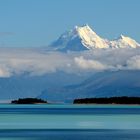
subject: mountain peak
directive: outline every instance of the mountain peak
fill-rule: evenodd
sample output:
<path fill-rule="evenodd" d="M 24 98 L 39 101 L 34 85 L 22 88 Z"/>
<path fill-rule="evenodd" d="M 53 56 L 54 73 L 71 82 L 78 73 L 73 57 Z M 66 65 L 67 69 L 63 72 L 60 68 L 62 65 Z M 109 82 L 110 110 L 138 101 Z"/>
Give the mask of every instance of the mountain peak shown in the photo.
<path fill-rule="evenodd" d="M 106 39 L 101 38 L 97 33 L 92 30 L 88 24 L 87 24 L 83 26 L 74 26 L 76 27 L 72 30 L 66 32 L 59 37 L 58 40 L 57 40 L 50 45 L 53 50 L 66 51 L 70 50 L 71 51 L 75 51 L 90 50 L 99 49 L 116 48 L 135 48 L 140 47 L 140 44 L 138 43 L 134 40 L 129 37 L 122 35 L 116 40 L 110 41 Z"/>
<path fill-rule="evenodd" d="M 88 25 L 84 25 L 86 26 L 78 27 L 76 28 L 79 36 L 81 39 L 82 44 L 89 49 L 100 48 L 107 48 L 109 47 L 106 42 L 107 41 L 101 38 L 101 37 L 96 34 L 96 32 L 94 32 Z"/>
<path fill-rule="evenodd" d="M 77 26 L 76 24 L 75 28 L 77 29 L 80 28 L 87 29 L 91 29 L 88 24 L 86 24 L 82 26 Z"/>
<path fill-rule="evenodd" d="M 125 37 L 122 33 L 120 36 L 120 39 L 124 39 Z"/>
<path fill-rule="evenodd" d="M 118 40 L 110 41 L 112 48 L 135 48 L 140 47 L 140 44 L 138 43 L 133 39 L 129 37 L 125 36 L 121 34 L 119 38 L 117 39 Z"/>
<path fill-rule="evenodd" d="M 91 32 L 93 34 L 97 35 L 90 27 L 87 23 L 86 25 L 82 26 L 77 26 L 75 27 L 77 31 L 78 32 L 82 31 L 83 32 Z"/>

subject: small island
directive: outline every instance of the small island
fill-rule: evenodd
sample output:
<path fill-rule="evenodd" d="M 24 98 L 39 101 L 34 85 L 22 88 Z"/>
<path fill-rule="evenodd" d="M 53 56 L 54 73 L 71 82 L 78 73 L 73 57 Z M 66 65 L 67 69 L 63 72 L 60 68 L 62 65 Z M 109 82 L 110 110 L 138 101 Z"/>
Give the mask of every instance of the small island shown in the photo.
<path fill-rule="evenodd" d="M 87 98 L 79 99 L 75 99 L 73 103 L 76 104 L 139 104 L 140 106 L 140 97 L 131 97 L 124 96 L 120 97 L 110 97 L 96 98 Z"/>
<path fill-rule="evenodd" d="M 47 101 L 41 99 L 33 98 L 18 98 L 20 99 L 11 101 L 12 104 L 47 104 Z"/>

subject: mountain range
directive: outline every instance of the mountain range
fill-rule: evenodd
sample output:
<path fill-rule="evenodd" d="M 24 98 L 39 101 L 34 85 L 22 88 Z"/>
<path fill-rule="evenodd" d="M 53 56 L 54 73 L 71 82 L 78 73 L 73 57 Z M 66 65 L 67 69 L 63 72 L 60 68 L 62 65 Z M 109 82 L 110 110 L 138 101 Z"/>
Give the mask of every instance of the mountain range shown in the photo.
<path fill-rule="evenodd" d="M 121 36 L 117 39 L 110 41 L 101 37 L 94 32 L 88 25 L 84 25 L 86 26 L 79 27 L 77 26 L 72 30 L 66 32 L 59 37 L 58 40 L 54 41 L 53 43 L 49 45 L 51 50 L 64 51 L 74 51 L 91 50 L 97 49 L 120 48 L 136 48 L 140 47 L 140 44 L 138 43 L 133 39 L 129 37 L 123 36 L 125 35 L 119 35 Z"/>
<path fill-rule="evenodd" d="M 49 100 L 61 101 L 70 102 L 74 99 L 77 98 L 98 97 L 121 96 L 140 96 L 140 71 L 120 70 L 119 71 L 115 71 L 109 72 L 108 71 L 100 72 L 91 76 L 91 77 L 84 81 L 78 84 L 61 87 L 53 88 L 48 88 L 42 92 L 43 93 L 37 97 L 44 98 L 42 99 L 46 98 Z M 98 35 L 87 25 L 80 27 L 76 26 L 73 30 L 68 31 L 63 34 L 55 41 L 50 45 L 51 50 L 66 52 L 69 51 L 83 51 L 88 50 L 93 51 L 98 49 L 102 50 L 115 49 L 126 49 L 135 49 L 140 48 L 140 44 L 138 43 L 133 39 L 129 37 L 122 35 L 117 39 L 109 41 L 109 40 L 103 38 Z"/>
<path fill-rule="evenodd" d="M 1 100 L 8 100 L 26 97 L 36 97 L 44 99 L 47 99 L 47 101 L 62 102 L 72 102 L 73 99 L 78 98 L 98 97 L 127 96 L 140 96 L 140 44 L 133 39 L 132 38 L 121 35 L 118 39 L 112 40 L 105 39 L 96 34 L 88 25 L 80 27 L 76 26 L 73 30 L 68 31 L 63 34 L 56 40 L 51 43 L 48 47 L 38 48 L 0 48 L 0 96 Z"/>

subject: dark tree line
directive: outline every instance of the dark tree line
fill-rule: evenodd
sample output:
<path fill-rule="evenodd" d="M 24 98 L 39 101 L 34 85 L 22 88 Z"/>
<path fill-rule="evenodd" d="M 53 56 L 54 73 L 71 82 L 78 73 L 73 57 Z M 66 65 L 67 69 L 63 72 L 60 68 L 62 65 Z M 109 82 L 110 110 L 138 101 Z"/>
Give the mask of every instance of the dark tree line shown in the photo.
<path fill-rule="evenodd" d="M 75 99 L 73 103 L 76 104 L 140 104 L 140 97 L 130 97 L 124 96 L 122 97 L 112 97 L 106 98 L 108 97 L 100 98 L 89 98 L 79 99 Z"/>
<path fill-rule="evenodd" d="M 15 104 L 31 104 L 42 103 L 46 103 L 48 102 L 41 99 L 33 98 L 21 98 L 23 99 L 19 98 L 18 100 L 14 100 L 10 103 Z"/>

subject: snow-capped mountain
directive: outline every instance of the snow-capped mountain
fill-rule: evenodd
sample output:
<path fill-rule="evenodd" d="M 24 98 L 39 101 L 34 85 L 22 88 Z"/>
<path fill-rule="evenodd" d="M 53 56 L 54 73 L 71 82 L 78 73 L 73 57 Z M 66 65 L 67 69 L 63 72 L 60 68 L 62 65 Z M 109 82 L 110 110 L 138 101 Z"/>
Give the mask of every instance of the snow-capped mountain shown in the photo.
<path fill-rule="evenodd" d="M 140 44 L 138 43 L 134 40 L 129 37 L 128 37 L 121 35 L 118 39 L 111 41 L 110 41 L 106 39 L 102 38 L 98 35 L 87 25 L 80 27 L 76 26 L 74 29 L 67 32 L 66 32 L 59 37 L 58 40 L 57 40 L 50 45 L 51 50 L 66 51 L 70 50 L 73 51 L 91 50 L 98 49 L 116 48 L 135 48 L 140 47 Z"/>
<path fill-rule="evenodd" d="M 76 98 L 92 97 L 113 96 L 140 96 L 140 45 L 134 40 L 128 37 L 121 35 L 118 39 L 111 41 L 102 38 L 98 35 L 87 25 L 82 27 L 76 27 L 72 30 L 65 33 L 61 35 L 59 39 L 51 44 L 49 48 L 51 51 L 46 51 L 46 47 L 34 48 L 10 48 L 6 47 L 0 48 L 0 94 L 0 100 L 7 100 L 28 97 L 33 97 L 46 98 L 51 101 L 71 101 Z M 64 53 L 68 51 L 70 53 Z"/>

